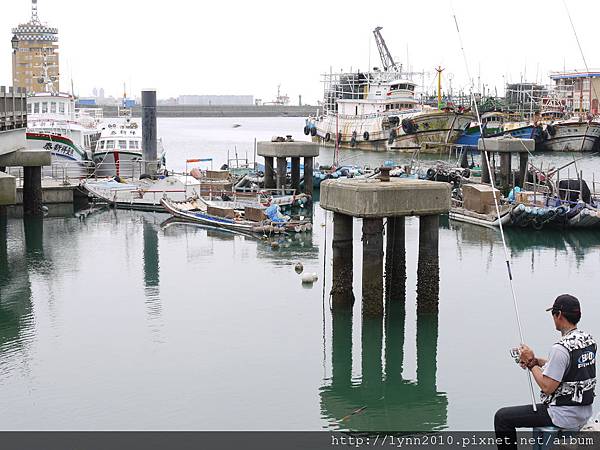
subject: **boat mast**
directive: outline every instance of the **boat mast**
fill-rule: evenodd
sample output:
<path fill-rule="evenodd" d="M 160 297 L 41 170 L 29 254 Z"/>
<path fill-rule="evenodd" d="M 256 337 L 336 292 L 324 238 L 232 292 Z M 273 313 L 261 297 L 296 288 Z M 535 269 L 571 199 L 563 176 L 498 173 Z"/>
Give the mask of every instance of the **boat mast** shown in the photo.
<path fill-rule="evenodd" d="M 442 77 L 442 73 L 444 69 L 440 67 L 442 66 L 438 66 L 435 70 L 437 71 L 438 75 L 438 86 L 437 95 L 438 105 L 438 109 L 441 109 L 442 102 L 441 85 L 442 87 L 441 81 Z"/>

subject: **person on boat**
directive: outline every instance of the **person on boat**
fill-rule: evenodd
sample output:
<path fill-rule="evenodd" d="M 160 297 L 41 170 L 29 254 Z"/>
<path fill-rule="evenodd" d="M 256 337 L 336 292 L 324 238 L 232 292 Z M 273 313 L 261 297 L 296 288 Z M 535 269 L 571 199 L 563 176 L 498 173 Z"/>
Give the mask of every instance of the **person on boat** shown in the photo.
<path fill-rule="evenodd" d="M 596 377 L 595 359 L 597 346 L 592 336 L 578 329 L 577 325 L 581 317 L 580 303 L 575 296 L 564 294 L 557 297 L 552 307 L 546 310 L 551 312 L 556 330 L 561 332 L 562 338 L 551 348 L 548 359 L 538 358 L 528 346 L 522 345 L 519 349 L 519 363 L 522 368 L 530 370 L 535 381 L 541 390 L 541 404 L 537 404 L 537 412 L 533 411 L 532 404 L 501 408 L 495 413 L 494 424 L 499 449 L 517 449 L 516 428 L 527 428 L 552 426 L 564 429 L 581 429 L 591 417 L 593 412 L 592 407 Z"/>

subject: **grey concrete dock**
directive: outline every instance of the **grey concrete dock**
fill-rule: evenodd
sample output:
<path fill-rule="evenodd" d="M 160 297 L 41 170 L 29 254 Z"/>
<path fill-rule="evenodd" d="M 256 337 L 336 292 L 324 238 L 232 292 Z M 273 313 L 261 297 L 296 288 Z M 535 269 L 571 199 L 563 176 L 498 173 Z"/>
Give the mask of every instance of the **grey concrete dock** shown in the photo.
<path fill-rule="evenodd" d="M 382 179 L 353 179 L 325 180 L 321 185 L 321 207 L 334 213 L 332 304 L 334 310 L 351 310 L 354 299 L 352 288 L 353 265 L 352 256 L 352 218 L 361 218 L 363 234 L 362 313 L 368 317 L 381 317 L 384 312 L 383 298 L 384 294 L 383 272 L 384 250 L 384 218 L 387 223 L 386 268 L 386 298 L 403 297 L 406 277 L 405 236 L 404 217 L 409 216 L 420 216 L 419 260 L 417 289 L 418 313 L 438 313 L 439 279 L 438 235 L 439 215 L 449 211 L 451 203 L 451 190 L 448 184 L 428 181 L 407 179 L 390 179 L 382 176 Z M 399 295 L 394 295 L 395 289 Z"/>
<path fill-rule="evenodd" d="M 304 193 L 312 196 L 313 190 L 313 168 L 314 166 L 313 159 L 319 155 L 319 145 L 311 142 L 301 141 L 267 142 L 257 142 L 257 154 L 264 157 L 265 161 L 265 171 L 264 178 L 265 188 L 270 189 L 285 189 L 287 169 L 287 158 L 291 158 L 291 187 L 298 191 L 300 183 L 300 159 L 304 158 Z M 277 160 L 277 166 L 273 163 Z"/>

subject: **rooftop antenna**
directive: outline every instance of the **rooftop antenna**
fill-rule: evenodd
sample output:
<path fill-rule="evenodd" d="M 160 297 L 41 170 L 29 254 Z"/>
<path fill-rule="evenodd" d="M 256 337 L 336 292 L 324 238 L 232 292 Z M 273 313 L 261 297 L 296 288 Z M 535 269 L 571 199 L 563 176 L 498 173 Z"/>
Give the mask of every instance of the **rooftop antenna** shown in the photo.
<path fill-rule="evenodd" d="M 37 0 L 32 0 L 32 10 L 31 23 L 41 25 L 41 23 L 38 16 L 38 11 Z"/>

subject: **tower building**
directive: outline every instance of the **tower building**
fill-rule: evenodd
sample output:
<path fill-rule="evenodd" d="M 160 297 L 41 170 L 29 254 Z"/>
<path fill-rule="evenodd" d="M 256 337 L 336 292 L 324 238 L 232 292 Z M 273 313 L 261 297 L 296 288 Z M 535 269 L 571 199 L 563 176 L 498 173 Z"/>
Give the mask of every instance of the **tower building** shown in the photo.
<path fill-rule="evenodd" d="M 13 74 L 13 86 L 25 88 L 29 92 L 35 93 L 44 91 L 46 87 L 44 80 L 45 70 L 47 70 L 47 75 L 52 79 L 55 90 L 59 91 L 59 65 L 58 42 L 58 29 L 43 24 L 38 17 L 38 9 L 37 0 L 32 0 L 32 13 L 30 21 L 13 29 L 13 36 L 11 41 L 13 50 L 12 62 Z"/>

